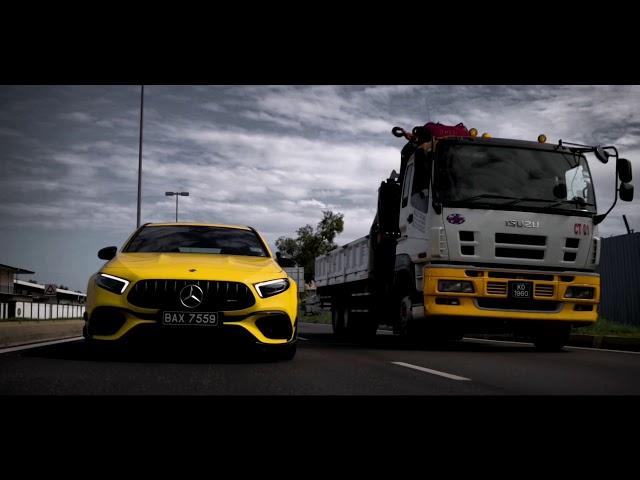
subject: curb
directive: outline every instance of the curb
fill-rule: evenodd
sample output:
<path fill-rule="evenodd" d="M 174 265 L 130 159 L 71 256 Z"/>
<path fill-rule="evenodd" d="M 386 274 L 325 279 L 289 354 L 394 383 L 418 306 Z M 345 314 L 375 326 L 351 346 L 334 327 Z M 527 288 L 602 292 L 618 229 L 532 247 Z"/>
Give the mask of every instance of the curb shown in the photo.
<path fill-rule="evenodd" d="M 640 352 L 640 337 L 627 337 L 599 335 L 572 334 L 566 346 L 573 346 L 600 349 L 606 349 L 626 351 Z M 530 343 L 525 340 L 515 339 L 511 334 L 496 334 L 492 335 L 486 334 L 484 335 L 465 335 L 470 338 L 477 338 L 490 340 L 514 341 L 519 342 Z"/>

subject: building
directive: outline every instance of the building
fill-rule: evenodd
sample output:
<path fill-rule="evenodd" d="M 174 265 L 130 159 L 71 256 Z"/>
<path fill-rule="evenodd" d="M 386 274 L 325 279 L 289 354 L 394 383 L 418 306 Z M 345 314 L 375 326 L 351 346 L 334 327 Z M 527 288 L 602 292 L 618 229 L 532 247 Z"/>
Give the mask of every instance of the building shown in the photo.
<path fill-rule="evenodd" d="M 55 288 L 55 294 L 46 295 L 46 285 L 17 279 L 16 276 L 22 274 L 34 274 L 35 272 L 21 268 L 0 264 L 0 319 L 15 318 L 32 318 L 41 319 L 64 318 L 79 318 L 84 311 L 84 304 L 86 300 L 86 294 L 65 289 Z"/>
<path fill-rule="evenodd" d="M 14 287 L 16 280 L 16 275 L 21 274 L 34 274 L 35 272 L 21 268 L 0 264 L 0 301 L 6 301 L 14 298 Z"/>

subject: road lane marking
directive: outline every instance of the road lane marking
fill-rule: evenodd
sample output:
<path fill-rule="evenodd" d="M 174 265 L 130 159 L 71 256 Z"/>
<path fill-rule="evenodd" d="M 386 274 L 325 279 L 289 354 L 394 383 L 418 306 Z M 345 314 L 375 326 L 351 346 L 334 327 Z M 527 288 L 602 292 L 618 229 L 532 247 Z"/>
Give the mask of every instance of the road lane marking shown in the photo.
<path fill-rule="evenodd" d="M 13 347 L 4 348 L 0 349 L 0 354 L 5 353 L 22 350 L 57 344 L 81 340 L 85 337 L 79 336 L 81 337 L 75 337 L 64 339 L 52 341 L 41 342 L 19 346 Z"/>
<path fill-rule="evenodd" d="M 470 378 L 463 377 L 451 374 L 414 365 L 403 362 L 390 362 L 393 364 L 404 367 L 413 369 L 432 374 L 459 381 L 470 381 Z"/>
<path fill-rule="evenodd" d="M 568 345 L 563 348 L 572 349 L 589 350 L 593 351 L 619 353 L 623 353 L 640 355 L 640 352 L 630 351 L 599 348 L 568 346 Z M 518 345 L 533 345 L 529 342 L 523 342 L 507 341 L 495 340 L 472 338 L 468 337 L 464 337 L 464 340 L 475 342 L 501 343 L 503 343 Z"/>

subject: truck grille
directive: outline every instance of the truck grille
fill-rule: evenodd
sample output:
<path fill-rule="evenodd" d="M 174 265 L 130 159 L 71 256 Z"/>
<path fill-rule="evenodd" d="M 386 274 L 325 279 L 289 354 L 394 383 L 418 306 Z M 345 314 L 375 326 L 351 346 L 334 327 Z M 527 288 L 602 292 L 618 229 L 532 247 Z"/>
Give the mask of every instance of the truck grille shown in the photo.
<path fill-rule="evenodd" d="M 540 260 L 544 259 L 547 237 L 538 235 L 515 234 L 507 233 L 495 233 L 495 257 L 512 258 L 533 259 Z"/>
<path fill-rule="evenodd" d="M 506 295 L 507 293 L 507 283 L 503 282 L 487 282 L 487 294 L 496 295 Z"/>
<path fill-rule="evenodd" d="M 191 280 L 172 280 L 158 279 L 156 280 L 143 280 L 134 284 L 127 298 L 130 304 L 143 308 L 148 308 L 170 310 L 186 310 L 179 300 L 179 293 L 187 285 L 198 285 L 202 290 L 204 295 L 201 305 L 191 310 L 196 311 L 227 311 L 240 310 L 250 307 L 255 304 L 255 297 L 245 284 L 238 282 Z"/>
<path fill-rule="evenodd" d="M 554 285 L 546 284 L 536 284 L 535 286 L 534 295 L 538 297 L 552 297 L 554 294 Z"/>

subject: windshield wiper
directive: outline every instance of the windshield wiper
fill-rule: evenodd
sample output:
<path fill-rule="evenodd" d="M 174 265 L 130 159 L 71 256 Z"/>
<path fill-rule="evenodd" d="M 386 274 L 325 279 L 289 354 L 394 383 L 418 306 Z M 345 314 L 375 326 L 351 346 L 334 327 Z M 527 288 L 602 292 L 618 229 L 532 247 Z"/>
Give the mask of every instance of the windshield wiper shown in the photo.
<path fill-rule="evenodd" d="M 449 200 L 452 202 L 466 202 L 473 201 L 481 199 L 499 199 L 519 201 L 519 199 L 515 197 L 509 196 L 505 196 L 489 194 L 481 194 L 461 199 Z"/>
<path fill-rule="evenodd" d="M 523 197 L 517 197 L 487 194 L 481 194 L 462 199 L 450 200 L 450 202 L 469 202 L 484 199 L 499 199 L 510 200 L 499 205 L 504 206 L 509 206 L 518 204 L 522 202 L 541 202 L 545 203 L 554 202 L 546 208 L 550 208 L 564 204 L 569 204 L 577 206 L 595 206 L 595 203 L 589 203 L 578 197 L 574 199 L 570 200 L 565 199 L 561 200 Z"/>
<path fill-rule="evenodd" d="M 584 199 L 580 198 L 581 197 L 577 197 L 575 198 L 570 200 L 568 199 L 564 199 L 557 201 L 551 205 L 547 206 L 550 208 L 564 204 L 569 204 L 577 206 L 575 207 L 591 206 L 595 206 L 595 203 L 585 202 Z"/>

